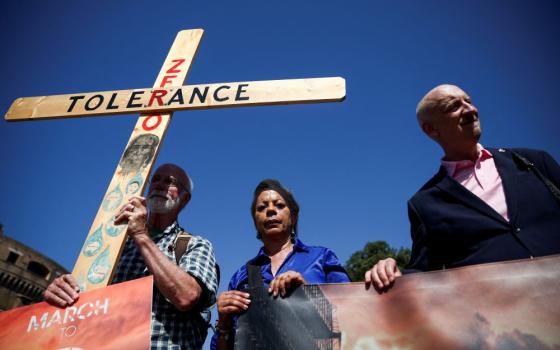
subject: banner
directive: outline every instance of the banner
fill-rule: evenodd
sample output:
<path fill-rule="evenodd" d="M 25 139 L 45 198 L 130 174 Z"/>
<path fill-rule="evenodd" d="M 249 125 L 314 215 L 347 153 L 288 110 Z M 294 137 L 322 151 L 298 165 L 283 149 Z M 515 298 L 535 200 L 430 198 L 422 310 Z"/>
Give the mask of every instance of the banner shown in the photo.
<path fill-rule="evenodd" d="M 392 289 L 380 295 L 373 287 L 366 291 L 364 283 L 312 285 L 301 286 L 286 298 L 272 298 L 265 289 L 251 290 L 251 305 L 248 311 L 239 318 L 235 346 L 236 350 L 257 349 L 325 349 L 378 350 L 489 349 L 510 350 L 525 349 L 560 350 L 560 255 L 535 259 L 487 264 L 455 269 L 406 275 L 398 279 Z"/>
<path fill-rule="evenodd" d="M 54 350 L 121 349 L 133 350 L 140 349 L 149 349 L 150 342 L 151 309 L 153 286 L 153 280 L 151 276 L 82 293 L 74 305 L 64 308 L 57 308 L 44 302 L 7 311 L 0 313 L 0 349 L 9 350 L 50 349 Z"/>

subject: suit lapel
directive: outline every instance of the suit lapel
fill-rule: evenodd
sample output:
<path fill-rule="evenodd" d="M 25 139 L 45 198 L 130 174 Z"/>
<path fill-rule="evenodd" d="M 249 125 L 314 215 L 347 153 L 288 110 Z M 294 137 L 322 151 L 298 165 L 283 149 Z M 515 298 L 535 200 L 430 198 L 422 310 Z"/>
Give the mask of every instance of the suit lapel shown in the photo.
<path fill-rule="evenodd" d="M 507 221 L 498 213 L 481 199 L 449 176 L 444 168 L 440 166 L 440 170 L 437 177 L 441 180 L 435 184 L 439 189 L 447 193 L 468 206 L 480 212 L 481 213 L 507 225 Z"/>
<path fill-rule="evenodd" d="M 501 178 L 507 205 L 510 222 L 515 222 L 518 214 L 518 203 L 517 199 L 518 195 L 517 190 L 517 180 L 519 177 L 517 176 L 520 171 L 511 157 L 511 153 L 502 149 L 489 149 L 493 156 L 499 174 Z"/>

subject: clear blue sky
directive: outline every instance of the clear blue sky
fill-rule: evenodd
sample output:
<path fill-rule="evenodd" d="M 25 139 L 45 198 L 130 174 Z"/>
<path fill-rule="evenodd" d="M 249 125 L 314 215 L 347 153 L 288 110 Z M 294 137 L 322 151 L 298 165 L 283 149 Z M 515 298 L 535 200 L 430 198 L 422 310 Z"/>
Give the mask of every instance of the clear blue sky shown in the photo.
<path fill-rule="evenodd" d="M 410 245 L 406 200 L 437 171 L 442 150 L 420 132 L 413 113 L 418 100 L 435 85 L 447 82 L 461 85 L 472 97 L 480 112 L 484 145 L 500 147 L 520 146 L 545 149 L 560 160 L 560 64 L 560 4 L 556 1 L 287 1 L 275 2 L 251 1 L 1 1 L 0 6 L 0 76 L 3 82 L 0 97 L 3 114 L 16 97 L 151 87 L 178 30 L 202 27 L 206 32 L 188 79 L 188 84 L 314 77 L 341 76 L 347 81 L 347 99 L 341 103 L 206 110 L 176 112 L 156 164 L 175 162 L 189 170 L 195 184 L 192 202 L 179 218 L 182 226 L 213 241 L 222 270 L 222 291 L 233 272 L 255 254 L 259 246 L 249 212 L 252 191 L 260 180 L 272 176 L 293 190 L 301 206 L 300 235 L 305 243 L 332 247 L 343 262 L 368 241 L 385 240 L 395 247 Z M 71 270 L 138 116 L 123 116 L 12 123 L 0 121 L 0 219 L 8 235 L 40 251 Z"/>

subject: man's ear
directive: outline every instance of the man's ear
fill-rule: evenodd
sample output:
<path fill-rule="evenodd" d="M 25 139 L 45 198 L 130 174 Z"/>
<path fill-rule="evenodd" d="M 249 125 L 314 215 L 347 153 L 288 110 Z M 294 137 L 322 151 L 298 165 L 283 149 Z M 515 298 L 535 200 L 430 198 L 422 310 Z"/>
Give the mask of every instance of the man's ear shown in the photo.
<path fill-rule="evenodd" d="M 424 132 L 431 138 L 435 140 L 437 140 L 439 136 L 439 131 L 436 130 L 432 125 L 427 122 L 423 122 L 421 127 Z"/>
<path fill-rule="evenodd" d="M 182 195 L 180 196 L 182 196 L 180 204 L 180 210 L 181 210 L 187 205 L 191 198 L 191 194 L 189 192 L 185 191 L 184 191 Z"/>

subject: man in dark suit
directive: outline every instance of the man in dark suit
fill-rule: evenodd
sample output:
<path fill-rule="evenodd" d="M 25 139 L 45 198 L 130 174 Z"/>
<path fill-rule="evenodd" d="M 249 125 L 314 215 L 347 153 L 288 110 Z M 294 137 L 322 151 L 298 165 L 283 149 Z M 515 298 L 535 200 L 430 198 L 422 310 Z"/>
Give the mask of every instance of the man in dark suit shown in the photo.
<path fill-rule="evenodd" d="M 439 85 L 425 95 L 417 106 L 417 116 L 421 129 L 442 147 L 444 154 L 439 172 L 422 187 L 407 203 L 413 243 L 411 259 L 406 271 L 427 271 L 500 261 L 529 258 L 560 253 L 560 200 L 553 195 L 554 187 L 560 187 L 560 167 L 550 155 L 543 151 L 524 149 L 487 149 L 479 144 L 481 129 L 478 111 L 467 94 L 455 85 Z M 372 284 L 379 289 L 388 288 L 401 273 L 394 259 L 389 258 L 380 261 L 365 273 L 366 284 Z M 537 170 L 549 180 L 544 180 L 535 175 Z M 538 170 L 531 169 L 531 162 Z"/>

